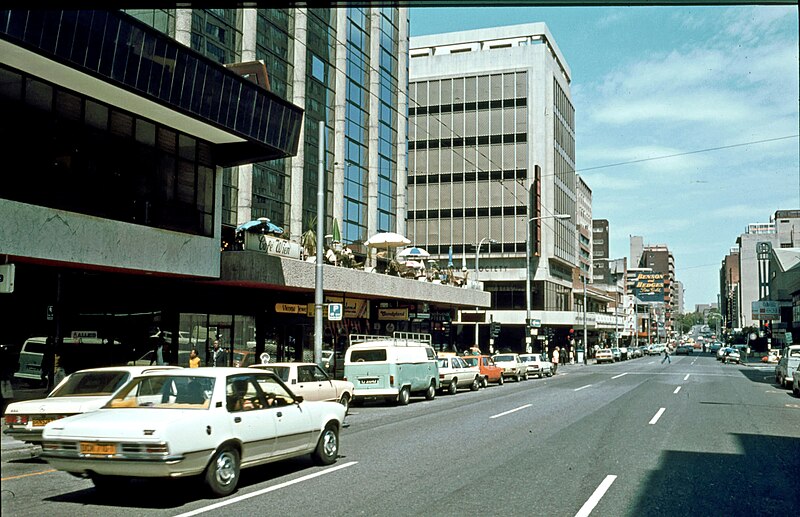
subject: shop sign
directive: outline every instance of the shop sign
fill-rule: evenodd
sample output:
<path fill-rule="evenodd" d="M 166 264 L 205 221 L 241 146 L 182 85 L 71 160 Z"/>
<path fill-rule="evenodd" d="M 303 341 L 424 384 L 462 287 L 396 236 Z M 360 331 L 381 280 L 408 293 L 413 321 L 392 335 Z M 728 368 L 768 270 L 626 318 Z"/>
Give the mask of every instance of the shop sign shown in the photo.
<path fill-rule="evenodd" d="M 752 318 L 760 320 L 774 320 L 780 318 L 780 303 L 776 301 L 751 301 L 752 314 Z"/>
<path fill-rule="evenodd" d="M 331 321 L 342 321 L 342 303 L 329 303 L 328 306 L 328 319 Z"/>
<path fill-rule="evenodd" d="M 297 304 L 275 303 L 275 313 L 292 314 L 305 314 L 307 311 L 307 304 Z M 313 303 L 312 305 L 312 312 L 313 310 Z"/>
<path fill-rule="evenodd" d="M 245 250 L 264 252 L 269 255 L 285 257 L 290 258 L 301 259 L 301 248 L 300 244 L 283 239 L 268 235 L 258 234 L 252 234 L 245 232 L 245 241 L 244 246 Z"/>
<path fill-rule="evenodd" d="M 96 339 L 98 335 L 97 331 L 71 331 L 71 339 L 76 340 L 87 338 L 91 338 Z"/>
<path fill-rule="evenodd" d="M 339 297 L 327 296 L 325 298 L 326 303 L 336 303 L 343 304 L 344 308 L 344 318 L 356 318 L 369 319 L 370 315 L 370 305 L 368 300 L 355 298 L 350 298 L 344 299 Z"/>
<path fill-rule="evenodd" d="M 431 315 L 428 313 L 409 313 L 409 317 L 413 319 L 423 320 L 427 319 L 431 319 Z"/>
<path fill-rule="evenodd" d="M 409 316 L 408 309 L 406 308 L 382 308 L 378 310 L 378 320 L 403 321 L 407 321 Z"/>

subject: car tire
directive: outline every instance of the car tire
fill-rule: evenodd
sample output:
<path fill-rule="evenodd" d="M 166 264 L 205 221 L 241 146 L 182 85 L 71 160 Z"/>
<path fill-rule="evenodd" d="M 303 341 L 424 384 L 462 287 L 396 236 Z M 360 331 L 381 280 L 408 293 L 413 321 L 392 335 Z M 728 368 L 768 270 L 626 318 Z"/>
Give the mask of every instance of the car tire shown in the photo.
<path fill-rule="evenodd" d="M 529 376 L 527 372 L 523 375 L 523 380 L 526 380 L 526 382 L 529 378 Z"/>
<path fill-rule="evenodd" d="M 240 456 L 238 450 L 230 446 L 221 448 L 215 454 L 206 469 L 205 478 L 206 485 L 215 496 L 223 497 L 229 495 L 235 491 L 238 483 L 240 472 Z"/>
<path fill-rule="evenodd" d="M 504 376 L 501 374 L 498 381 L 498 385 L 501 386 L 504 384 Z"/>
<path fill-rule="evenodd" d="M 518 372 L 515 376 L 515 380 L 518 384 L 520 381 L 521 383 L 522 377 Z"/>
<path fill-rule="evenodd" d="M 481 388 L 487 388 L 489 383 L 488 378 L 485 376 L 484 375 L 481 379 Z"/>
<path fill-rule="evenodd" d="M 403 386 L 400 390 L 397 397 L 397 404 L 403 406 L 408 405 L 410 397 L 410 388 L 407 386 Z"/>
<path fill-rule="evenodd" d="M 551 377 L 553 376 L 553 372 L 552 368 L 548 371 L 547 376 L 547 377 Z"/>
<path fill-rule="evenodd" d="M 480 388 L 482 384 L 482 378 L 476 376 L 470 386 L 470 390 L 473 391 L 478 391 Z"/>
<path fill-rule="evenodd" d="M 312 454 L 312 458 L 315 464 L 320 465 L 329 465 L 334 463 L 338 457 L 338 426 L 332 423 L 328 423 L 320 436 L 316 449 Z"/>
<path fill-rule="evenodd" d="M 796 397 L 800 397 L 800 388 L 795 388 L 793 383 L 792 387 L 792 391 L 794 396 Z"/>
<path fill-rule="evenodd" d="M 458 387 L 457 382 L 457 378 L 453 378 L 450 383 L 448 387 L 448 394 L 452 395 L 456 395 Z"/>
<path fill-rule="evenodd" d="M 351 398 L 347 393 L 343 393 L 341 397 L 339 401 L 339 402 L 345 409 L 345 414 L 346 416 L 349 412 L 349 408 L 351 403 Z"/>
<path fill-rule="evenodd" d="M 434 381 L 431 381 L 431 383 L 427 389 L 425 393 L 425 399 L 428 400 L 432 400 L 434 399 L 436 394 L 435 383 Z"/>

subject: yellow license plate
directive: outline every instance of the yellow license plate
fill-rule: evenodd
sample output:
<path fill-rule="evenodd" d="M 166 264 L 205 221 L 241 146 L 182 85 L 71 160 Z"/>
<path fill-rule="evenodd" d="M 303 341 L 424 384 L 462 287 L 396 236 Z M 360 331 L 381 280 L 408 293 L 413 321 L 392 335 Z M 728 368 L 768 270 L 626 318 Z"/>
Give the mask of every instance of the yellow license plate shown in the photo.
<path fill-rule="evenodd" d="M 33 419 L 32 422 L 33 427 L 41 427 L 45 426 L 45 425 L 50 422 L 55 420 L 53 419 Z"/>
<path fill-rule="evenodd" d="M 85 442 L 80 442 L 80 451 L 82 454 L 95 455 L 112 455 L 116 453 L 116 445 L 114 444 L 101 443 Z"/>

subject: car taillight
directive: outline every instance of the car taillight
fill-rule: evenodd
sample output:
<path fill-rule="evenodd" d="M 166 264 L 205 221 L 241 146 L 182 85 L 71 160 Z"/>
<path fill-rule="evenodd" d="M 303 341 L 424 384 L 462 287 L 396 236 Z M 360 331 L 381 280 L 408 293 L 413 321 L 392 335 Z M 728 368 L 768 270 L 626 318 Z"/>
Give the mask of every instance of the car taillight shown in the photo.
<path fill-rule="evenodd" d="M 444 374 L 440 374 L 439 376 L 441 381 L 442 380 L 443 380 L 445 376 Z"/>
<path fill-rule="evenodd" d="M 29 419 L 28 415 L 18 415 L 12 414 L 10 415 L 6 414 L 5 417 L 5 425 L 26 425 Z"/>

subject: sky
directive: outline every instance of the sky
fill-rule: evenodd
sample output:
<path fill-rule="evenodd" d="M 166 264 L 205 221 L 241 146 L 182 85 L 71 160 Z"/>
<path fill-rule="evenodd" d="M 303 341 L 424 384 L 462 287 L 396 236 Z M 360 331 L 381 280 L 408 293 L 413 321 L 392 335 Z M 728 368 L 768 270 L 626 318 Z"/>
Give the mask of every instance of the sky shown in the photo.
<path fill-rule="evenodd" d="M 592 190 L 594 219 L 609 219 L 611 258 L 630 257 L 629 235 L 642 235 L 645 244 L 666 244 L 674 255 L 677 278 L 685 287 L 684 310 L 692 312 L 696 304 L 717 302 L 720 264 L 750 222 L 768 222 L 777 209 L 800 209 L 800 134 L 798 71 L 798 6 L 721 5 L 670 7 L 456 7 L 410 8 L 410 34 L 413 36 L 544 21 L 572 71 L 571 95 L 576 114 L 576 169 Z"/>

